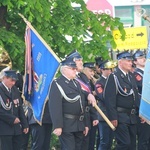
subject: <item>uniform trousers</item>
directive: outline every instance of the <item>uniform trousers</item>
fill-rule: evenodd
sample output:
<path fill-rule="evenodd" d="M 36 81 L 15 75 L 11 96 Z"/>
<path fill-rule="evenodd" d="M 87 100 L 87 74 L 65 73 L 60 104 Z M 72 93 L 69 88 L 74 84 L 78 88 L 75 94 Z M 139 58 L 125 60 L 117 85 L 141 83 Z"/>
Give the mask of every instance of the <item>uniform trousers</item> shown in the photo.
<path fill-rule="evenodd" d="M 100 142 L 100 135 L 98 127 L 97 127 L 96 140 L 96 150 L 98 150 Z"/>
<path fill-rule="evenodd" d="M 136 150 L 136 124 L 130 124 L 122 123 L 118 123 L 118 125 L 114 133 L 115 135 L 116 140 L 117 142 L 117 146 L 116 150 Z"/>
<path fill-rule="evenodd" d="M 100 137 L 100 142 L 98 150 L 111 150 L 112 143 L 114 135 L 112 130 L 108 125 L 106 122 L 102 121 L 100 121 L 98 125 L 99 129 Z"/>
<path fill-rule="evenodd" d="M 137 134 L 138 146 L 138 150 L 148 150 L 149 145 L 150 131 L 150 125 L 146 123 L 141 123 L 141 121 L 139 117 L 137 116 L 138 123 L 137 124 Z"/>
<path fill-rule="evenodd" d="M 49 150 L 50 148 L 50 143 L 52 128 L 52 124 L 48 124 L 44 123 L 46 124 L 43 123 L 41 127 L 39 124 L 34 124 L 30 125 L 30 131 L 32 138 L 32 142 L 31 146 L 32 148 L 30 149 L 35 150 Z"/>
<path fill-rule="evenodd" d="M 30 132 L 26 133 L 28 134 L 24 134 L 23 132 L 22 137 L 22 141 L 21 150 L 27 150 L 28 146 L 29 138 Z"/>
<path fill-rule="evenodd" d="M 59 136 L 59 138 L 61 145 L 61 150 L 84 150 L 80 147 L 82 146 L 83 138 L 84 136 L 83 131 L 78 131 L 80 132 L 62 132 L 61 136 Z"/>
<path fill-rule="evenodd" d="M 22 136 L 20 135 L 14 135 L 12 136 L 8 135 L 4 135 L 2 136 L 1 134 L 0 139 L 0 150 L 20 150 L 21 148 L 21 142 L 22 140 L 21 141 Z"/>
<path fill-rule="evenodd" d="M 83 150 L 88 150 L 89 149 L 89 145 L 90 133 L 89 135 L 90 129 L 87 135 L 83 137 L 83 140 L 81 148 Z M 91 150 L 92 150 L 92 149 L 91 148 Z"/>
<path fill-rule="evenodd" d="M 89 132 L 89 146 L 88 150 L 94 150 L 95 148 L 96 138 L 96 134 L 98 127 L 99 126 L 95 126 L 91 125 L 91 128 Z"/>
<path fill-rule="evenodd" d="M 148 144 L 148 150 L 150 150 L 150 139 L 149 137 Z"/>

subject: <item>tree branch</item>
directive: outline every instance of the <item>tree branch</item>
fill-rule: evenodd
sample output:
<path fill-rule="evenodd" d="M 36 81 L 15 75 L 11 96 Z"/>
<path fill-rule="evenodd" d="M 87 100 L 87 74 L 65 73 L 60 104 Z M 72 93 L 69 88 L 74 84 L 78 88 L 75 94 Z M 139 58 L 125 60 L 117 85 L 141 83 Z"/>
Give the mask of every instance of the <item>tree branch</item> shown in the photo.
<path fill-rule="evenodd" d="M 7 22 L 5 16 L 6 18 L 7 12 L 7 6 L 5 6 L 1 5 L 0 8 L 0 26 L 5 27 L 8 31 L 10 27 L 10 23 Z"/>

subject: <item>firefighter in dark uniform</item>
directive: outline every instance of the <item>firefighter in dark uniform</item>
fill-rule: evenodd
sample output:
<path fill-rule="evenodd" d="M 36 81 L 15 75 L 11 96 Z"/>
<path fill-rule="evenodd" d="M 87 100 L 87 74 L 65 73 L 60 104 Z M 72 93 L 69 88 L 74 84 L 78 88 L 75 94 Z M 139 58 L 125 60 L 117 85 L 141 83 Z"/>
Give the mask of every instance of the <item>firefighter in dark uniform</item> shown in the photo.
<path fill-rule="evenodd" d="M 135 69 L 134 73 L 136 81 L 138 88 L 138 93 L 140 97 L 141 100 L 142 89 L 142 85 L 144 70 L 146 59 L 145 60 L 145 55 L 143 51 L 137 50 L 139 51 L 136 51 L 133 55 L 133 63 L 134 63 L 136 68 Z M 145 122 L 146 123 L 141 123 L 141 120 L 139 116 L 138 109 L 137 110 L 137 118 L 138 122 L 137 127 L 137 132 L 138 146 L 138 150 L 147 150 L 149 145 L 148 146 L 148 142 L 150 137 L 150 125 L 149 125 Z"/>
<path fill-rule="evenodd" d="M 17 87 L 21 94 L 22 94 L 23 82 L 23 75 L 18 71 L 17 70 L 17 75 L 18 79 L 15 84 L 16 88 Z"/>
<path fill-rule="evenodd" d="M 89 108 L 88 112 L 87 112 L 89 116 L 89 134 L 85 137 L 83 142 L 82 145 L 82 149 L 87 150 L 94 150 L 96 137 L 96 133 L 97 125 L 99 121 L 98 120 L 98 115 L 96 109 L 92 107 L 92 106 L 87 103 L 86 106 L 86 108 Z M 82 81 L 83 81 L 84 84 L 87 85 L 87 86 L 92 94 L 95 95 L 93 79 L 95 68 L 95 63 L 93 62 L 87 62 L 83 64 L 83 73 L 82 71 L 79 75 L 78 73 L 78 79 Z"/>
<path fill-rule="evenodd" d="M 96 56 L 98 57 L 95 57 L 96 68 L 94 76 L 94 78 L 98 79 L 96 80 L 100 79 L 102 73 L 100 67 L 99 67 L 102 62 L 104 61 L 102 57 L 100 56 Z M 96 140 L 97 138 L 96 143 L 96 150 L 98 150 L 99 145 L 100 143 L 99 144 L 100 141 L 99 136 L 100 138 L 99 133 L 99 131 L 97 127 L 97 133 Z M 96 98 L 97 99 L 98 99 L 97 95 Z M 96 82 L 95 83 L 96 85 Z"/>
<path fill-rule="evenodd" d="M 3 72 L 5 73 L 0 84 L 0 150 L 20 150 L 21 148 L 21 138 L 22 132 L 27 133 L 28 133 L 28 124 L 23 110 L 22 105 L 20 94 L 16 86 L 14 86 L 17 79 L 17 75 L 15 71 L 11 70 Z"/>
<path fill-rule="evenodd" d="M 138 94 L 138 90 L 135 79 L 133 75 L 130 71 L 132 66 L 132 57 L 130 53 L 127 51 L 123 51 L 125 52 L 120 53 L 117 55 L 118 63 L 118 68 L 116 68 L 115 72 L 109 75 L 108 79 L 106 83 L 104 94 L 106 110 L 108 114 L 109 119 L 116 128 L 116 130 L 114 133 L 117 142 L 117 146 L 116 149 L 119 150 L 136 150 L 136 125 L 137 121 L 136 116 L 136 109 L 139 99 Z"/>
<path fill-rule="evenodd" d="M 75 79 L 80 83 L 81 87 L 83 90 L 85 95 L 89 94 L 87 93 L 92 93 L 93 95 L 93 91 L 92 88 L 94 88 L 93 83 L 92 85 L 93 78 L 93 74 L 90 78 L 90 81 L 87 77 L 83 72 L 83 59 L 82 57 L 77 50 L 73 50 L 70 54 L 68 54 L 67 58 L 71 58 L 75 61 L 77 68 L 76 78 Z M 85 110 L 87 118 L 88 118 L 86 122 L 86 129 L 89 130 L 91 129 L 91 121 L 92 123 L 92 125 L 96 126 L 97 122 L 98 123 L 96 111 L 93 107 L 88 104 L 88 102 L 87 100 L 85 106 L 86 104 Z M 82 145 L 82 149 L 86 150 L 90 149 L 90 150 L 94 149 L 95 137 L 93 139 L 93 135 L 91 138 L 91 135 L 88 134 L 88 135 L 84 137 Z M 93 64 L 92 67 L 93 69 L 93 65 L 95 64 L 91 63 Z M 85 64 L 88 65 L 88 63 Z M 91 131 L 90 133 L 92 133 Z M 91 139 L 92 137 L 92 141 Z M 93 73 L 93 70 L 92 71 Z M 92 121 L 91 120 L 92 118 Z"/>
<path fill-rule="evenodd" d="M 34 118 L 33 116 L 33 112 L 31 107 L 28 107 L 28 114 L 27 116 L 30 129 L 30 133 L 32 138 L 31 145 L 31 149 L 34 150 L 49 150 L 50 148 L 50 144 L 52 129 L 52 123 L 49 112 L 48 102 L 46 102 L 45 105 L 44 111 L 42 119 L 42 123 L 40 126 Z"/>
<path fill-rule="evenodd" d="M 109 76 L 112 71 L 113 68 L 116 67 L 113 62 L 114 61 L 110 61 L 106 60 L 104 61 L 102 61 L 104 62 L 99 65 L 101 66 L 99 66 L 102 72 L 102 74 L 99 80 L 96 82 L 95 87 L 95 91 L 97 95 L 99 102 L 98 100 L 98 105 L 102 111 L 103 111 L 106 116 L 107 116 L 105 104 L 105 100 L 103 96 L 105 84 L 108 76 Z M 112 143 L 113 137 L 113 132 L 112 130 L 104 120 L 100 114 L 99 116 L 99 122 L 98 126 L 100 135 L 99 136 L 100 142 L 98 150 L 111 150 Z"/>
<path fill-rule="evenodd" d="M 76 65 L 72 58 L 66 58 L 65 60 L 61 62 L 61 66 L 60 71 L 62 75 L 53 81 L 50 89 L 49 98 L 49 103 L 50 113 L 53 125 L 54 130 L 53 133 L 58 136 L 61 144 L 61 149 L 64 150 L 82 150 L 81 147 L 82 141 L 84 136 L 88 134 L 88 131 L 84 129 L 86 128 L 85 121 L 86 117 L 85 110 L 85 95 L 82 90 L 80 84 L 75 80 L 74 79 L 76 76 Z M 91 94 L 87 94 L 86 97 L 87 98 L 89 103 L 92 103 L 92 105 L 95 105 L 96 101 L 93 95 Z"/>
<path fill-rule="evenodd" d="M 20 95 L 22 95 L 23 81 L 23 75 L 18 71 L 16 72 L 18 80 L 16 81 L 15 85 L 18 89 L 20 93 Z M 22 143 L 21 150 L 27 150 L 28 146 L 30 132 L 30 130 L 27 134 L 23 133 L 22 136 Z M 26 118 L 27 116 L 27 111 L 28 113 L 27 107 L 24 102 L 22 98 L 22 104 Z"/>
<path fill-rule="evenodd" d="M 95 61 L 96 65 L 95 68 L 95 72 L 94 76 L 97 80 L 98 79 L 100 78 L 102 73 L 100 67 L 99 67 L 102 62 L 104 61 L 102 57 L 98 56 L 100 57 L 95 57 Z"/>

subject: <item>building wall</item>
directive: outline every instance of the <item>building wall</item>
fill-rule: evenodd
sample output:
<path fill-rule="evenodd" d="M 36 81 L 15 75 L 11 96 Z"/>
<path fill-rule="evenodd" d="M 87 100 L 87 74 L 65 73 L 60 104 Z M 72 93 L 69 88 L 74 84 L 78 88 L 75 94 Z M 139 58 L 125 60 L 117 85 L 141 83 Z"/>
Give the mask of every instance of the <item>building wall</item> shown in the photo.
<path fill-rule="evenodd" d="M 116 17 L 120 18 L 120 20 L 124 25 L 124 27 L 134 27 L 147 26 L 147 30 L 148 40 L 150 36 L 150 22 L 146 20 L 145 21 L 141 15 L 144 11 L 150 18 L 150 1 L 148 0 L 116 0 L 107 0 L 114 8 L 114 12 L 113 16 Z M 118 51 L 114 52 L 115 51 L 110 50 L 111 55 L 113 59 L 116 59 L 116 53 L 118 53 Z M 141 10 L 141 13 L 137 13 L 139 12 L 137 11 Z M 136 50 L 137 49 L 133 50 L 136 51 Z"/>
<path fill-rule="evenodd" d="M 119 17 L 121 21 L 122 22 L 123 22 L 125 26 L 129 27 L 134 26 L 132 27 L 141 26 L 145 26 L 149 27 L 150 25 L 150 21 L 149 23 L 146 19 L 145 21 L 140 14 L 139 12 L 138 14 L 138 10 L 141 10 L 143 14 L 144 10 L 145 12 L 149 17 L 150 15 L 150 5 L 137 5 L 135 6 L 115 6 L 115 17 Z"/>

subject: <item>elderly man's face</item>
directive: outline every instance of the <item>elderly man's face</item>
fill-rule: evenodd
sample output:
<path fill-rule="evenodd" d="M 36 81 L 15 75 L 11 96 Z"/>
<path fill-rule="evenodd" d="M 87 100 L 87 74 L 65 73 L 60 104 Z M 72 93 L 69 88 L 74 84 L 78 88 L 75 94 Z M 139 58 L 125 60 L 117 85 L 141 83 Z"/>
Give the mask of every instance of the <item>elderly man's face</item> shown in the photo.
<path fill-rule="evenodd" d="M 66 77 L 70 79 L 74 79 L 76 76 L 76 74 L 77 68 L 73 68 L 68 66 L 64 66 L 63 69 L 63 73 Z"/>
<path fill-rule="evenodd" d="M 13 86 L 14 86 L 16 82 L 17 81 L 12 79 L 12 78 L 4 76 L 2 82 L 4 82 L 4 83 L 7 87 L 11 89 L 12 87 Z"/>
<path fill-rule="evenodd" d="M 86 67 L 84 68 L 84 72 L 89 80 L 91 80 L 93 78 L 94 74 L 94 70 L 90 68 Z"/>
<path fill-rule="evenodd" d="M 82 58 L 80 59 L 75 59 L 75 62 L 77 67 L 77 71 L 80 72 L 83 70 L 83 62 Z"/>
<path fill-rule="evenodd" d="M 118 64 L 121 69 L 126 72 L 129 72 L 131 70 L 132 66 L 132 60 L 122 59 L 118 61 Z"/>

